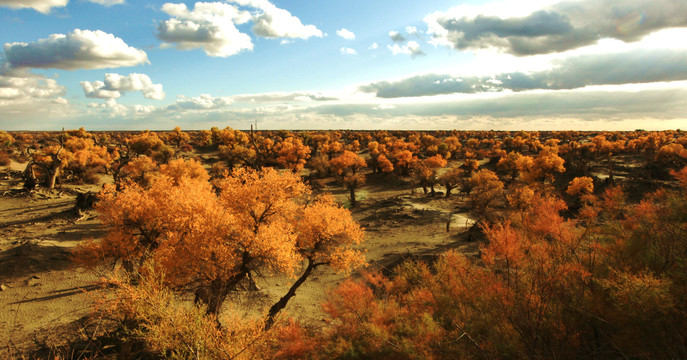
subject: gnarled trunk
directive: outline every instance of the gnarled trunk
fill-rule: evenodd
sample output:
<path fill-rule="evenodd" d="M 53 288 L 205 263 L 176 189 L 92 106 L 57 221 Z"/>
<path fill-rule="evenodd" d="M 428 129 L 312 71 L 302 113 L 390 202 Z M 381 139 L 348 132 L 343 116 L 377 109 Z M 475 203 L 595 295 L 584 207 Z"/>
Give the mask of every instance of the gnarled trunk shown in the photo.
<path fill-rule="evenodd" d="M 61 165 L 59 162 L 59 158 L 57 163 L 54 162 L 50 169 L 48 170 L 50 170 L 47 175 L 46 182 L 46 187 L 50 189 L 54 189 L 57 179 L 61 172 Z"/>
<path fill-rule="evenodd" d="M 220 309 L 228 296 L 230 291 L 235 288 L 237 284 L 241 282 L 246 277 L 247 273 L 243 272 L 236 275 L 230 279 L 227 280 L 218 278 L 213 280 L 210 285 L 198 288 L 195 292 L 195 297 L 194 301 L 197 305 L 201 303 L 207 305 L 206 314 L 217 317 Z"/>
<path fill-rule="evenodd" d="M 271 307 L 268 313 L 265 325 L 265 330 L 269 330 L 274 324 L 276 315 L 283 309 L 285 308 L 289 300 L 296 294 L 296 290 L 305 282 L 315 268 L 322 264 L 316 264 L 308 257 L 308 264 L 304 272 L 296 281 L 291 287 L 285 295 L 276 303 Z"/>

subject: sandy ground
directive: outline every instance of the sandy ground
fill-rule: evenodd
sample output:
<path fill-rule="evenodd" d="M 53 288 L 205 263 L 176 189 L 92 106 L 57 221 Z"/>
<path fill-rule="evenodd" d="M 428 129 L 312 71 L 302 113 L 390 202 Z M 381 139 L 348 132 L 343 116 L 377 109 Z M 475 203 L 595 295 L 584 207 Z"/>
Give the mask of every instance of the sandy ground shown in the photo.
<path fill-rule="evenodd" d="M 21 193 L 15 190 L 22 184 L 5 178 L 0 180 L 0 277 L 0 355 L 11 353 L 25 353 L 41 347 L 57 345 L 77 336 L 93 302 L 105 293 L 95 285 L 99 275 L 70 265 L 69 255 L 72 248 L 84 240 L 101 237 L 104 233 L 94 214 L 79 215 L 72 210 L 77 192 L 97 191 L 98 186 L 74 186 L 66 185 L 54 190 L 37 190 L 30 193 Z M 352 211 L 353 217 L 366 228 L 366 240 L 364 245 L 369 266 L 388 270 L 405 259 L 433 256 L 452 247 L 469 254 L 477 253 L 477 243 L 465 242 L 463 234 L 471 222 L 465 214 L 453 212 L 460 196 L 454 195 L 449 199 L 439 196 L 432 197 L 402 181 L 391 182 L 371 173 L 367 185 L 358 190 L 359 206 Z M 325 268 L 319 268 L 299 290 L 285 310 L 289 315 L 308 323 L 320 323 L 325 317 L 320 306 L 329 289 L 341 282 L 346 276 Z M 229 300 L 235 309 L 266 309 L 287 291 L 293 279 L 282 277 L 270 277 L 257 279 L 258 292 L 239 291 Z M 342 203 L 347 200 L 347 192 L 331 180 L 322 190 L 333 193 Z M 446 232 L 446 222 L 451 217 L 450 231 Z M 20 165 L 12 164 L 13 170 L 20 170 Z"/>

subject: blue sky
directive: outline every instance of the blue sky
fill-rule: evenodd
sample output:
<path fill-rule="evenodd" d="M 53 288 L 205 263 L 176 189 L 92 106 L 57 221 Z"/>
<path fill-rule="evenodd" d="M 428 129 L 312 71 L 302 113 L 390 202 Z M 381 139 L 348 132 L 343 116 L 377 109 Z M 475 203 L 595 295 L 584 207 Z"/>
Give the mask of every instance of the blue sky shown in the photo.
<path fill-rule="evenodd" d="M 599 130 L 665 129 L 687 127 L 687 17 L 687 2 L 682 0 L 454 1 L 295 1 L 239 0 L 211 2 L 182 2 L 111 0 L 0 0 L 0 110 L 0 130 L 51 130 L 84 126 L 88 129 L 207 129 L 213 126 L 245 129 L 257 121 L 262 129 L 510 129 L 543 130 L 562 129 Z"/>

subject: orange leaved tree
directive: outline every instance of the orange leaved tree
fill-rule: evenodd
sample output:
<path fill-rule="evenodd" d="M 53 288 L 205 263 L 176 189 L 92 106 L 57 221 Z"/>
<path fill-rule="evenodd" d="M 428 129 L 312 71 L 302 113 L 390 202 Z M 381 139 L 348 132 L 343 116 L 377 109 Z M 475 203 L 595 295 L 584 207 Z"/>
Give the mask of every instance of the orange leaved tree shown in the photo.
<path fill-rule="evenodd" d="M 299 173 L 304 167 L 310 155 L 311 150 L 308 146 L 304 145 L 300 139 L 292 137 L 288 137 L 274 147 L 277 154 L 276 161 L 283 167 L 291 170 L 295 173 Z"/>
<path fill-rule="evenodd" d="M 479 220 L 489 220 L 493 214 L 493 209 L 496 202 L 503 194 L 504 185 L 495 173 L 487 169 L 483 169 L 471 175 L 469 182 L 470 181 L 472 187 L 469 196 L 472 208 Z"/>
<path fill-rule="evenodd" d="M 355 153 L 345 150 L 342 154 L 334 158 L 329 162 L 334 171 L 341 179 L 345 187 L 349 190 L 351 207 L 356 207 L 355 190 L 361 186 L 365 183 L 365 178 L 364 174 L 360 173 L 359 170 L 367 166 L 365 160 Z"/>
<path fill-rule="evenodd" d="M 447 164 L 447 160 L 440 155 L 435 155 L 421 161 L 417 162 L 414 168 L 413 173 L 414 178 L 419 182 L 422 187 L 425 194 L 427 194 L 427 186 L 430 186 L 432 196 L 435 195 L 435 191 L 434 186 L 437 181 L 437 175 L 438 169 L 445 167 Z"/>
<path fill-rule="evenodd" d="M 438 181 L 446 188 L 446 192 L 445 197 L 449 197 L 452 190 L 458 186 L 463 178 L 464 171 L 458 167 L 452 167 L 439 176 Z"/>
<path fill-rule="evenodd" d="M 399 266 L 393 279 L 376 274 L 340 284 L 323 306 L 331 318 L 332 327 L 326 330 L 327 341 L 316 351 L 326 358 L 344 358 L 353 354 L 358 358 L 488 359 L 685 358 L 687 354 L 683 339 L 687 327 L 686 274 L 684 262 L 687 229 L 684 215 L 687 203 L 683 189 L 679 192 L 661 190 L 633 206 L 616 201 L 622 197 L 618 190 L 610 190 L 599 204 L 594 223 L 565 218 L 559 214 L 567 207 L 563 201 L 552 195 L 532 193 L 529 206 L 513 212 L 508 220 L 483 227 L 487 242 L 483 244 L 479 261 L 473 261 L 454 251 L 449 251 L 430 266 L 410 261 Z M 619 206 L 624 215 L 618 218 L 608 212 L 615 212 Z"/>
<path fill-rule="evenodd" d="M 255 273 L 284 274 L 292 276 L 303 261 L 307 262 L 307 269 L 285 296 L 269 313 L 269 324 L 316 267 L 328 265 L 341 270 L 348 270 L 362 262 L 362 254 L 353 247 L 362 241 L 362 230 L 351 218 L 350 213 L 326 198 L 308 202 L 310 190 L 296 175 L 267 168 L 258 171 L 239 168 L 229 176 L 216 182 L 214 189 L 205 176 L 195 174 L 196 167 L 174 163 L 162 169 L 146 189 L 133 182 L 118 193 L 111 187 L 105 190 L 97 207 L 102 221 L 109 231 L 102 241 L 89 243 L 78 250 L 73 257 L 80 263 L 91 266 L 105 262 L 119 264 L 134 280 L 144 273 L 147 266 L 159 267 L 165 273 L 165 284 L 174 289 L 195 291 L 197 302 L 206 304 L 208 313 L 216 316 L 230 292 Z"/>

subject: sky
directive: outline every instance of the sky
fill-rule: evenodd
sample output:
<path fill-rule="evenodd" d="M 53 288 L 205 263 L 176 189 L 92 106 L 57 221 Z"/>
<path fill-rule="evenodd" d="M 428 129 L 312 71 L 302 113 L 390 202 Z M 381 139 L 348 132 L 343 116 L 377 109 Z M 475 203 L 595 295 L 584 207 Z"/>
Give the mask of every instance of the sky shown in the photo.
<path fill-rule="evenodd" d="M 0 130 L 54 130 L 84 127 L 89 130 L 170 130 L 177 126 L 185 130 L 220 128 L 250 129 L 251 123 L 259 129 L 532 130 L 659 130 L 687 127 L 687 0 L 517 0 L 513 1 L 379 0 L 236 0 L 209 2 L 135 0 L 0 0 Z"/>

